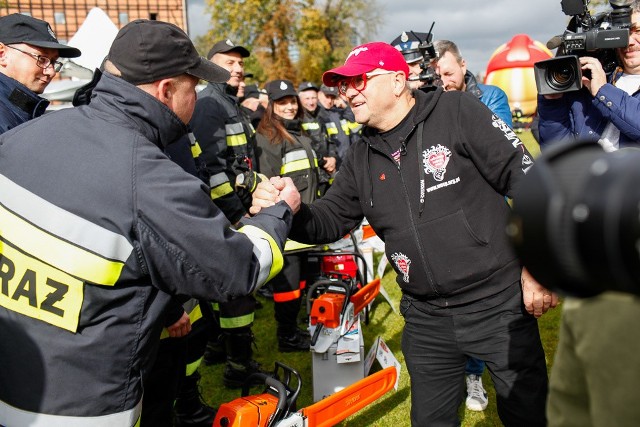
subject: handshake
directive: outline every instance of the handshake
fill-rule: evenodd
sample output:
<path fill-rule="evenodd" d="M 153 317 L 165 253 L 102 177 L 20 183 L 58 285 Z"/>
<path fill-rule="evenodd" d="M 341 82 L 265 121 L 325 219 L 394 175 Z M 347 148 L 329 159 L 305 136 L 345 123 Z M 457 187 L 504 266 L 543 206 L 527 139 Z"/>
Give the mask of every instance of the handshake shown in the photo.
<path fill-rule="evenodd" d="M 287 177 L 273 177 L 268 180 L 264 180 L 259 183 L 252 196 L 252 205 L 249 212 L 253 215 L 259 213 L 262 208 L 272 206 L 281 201 L 285 201 L 292 210 L 294 214 L 298 212 L 301 202 L 300 195 L 291 178 Z"/>

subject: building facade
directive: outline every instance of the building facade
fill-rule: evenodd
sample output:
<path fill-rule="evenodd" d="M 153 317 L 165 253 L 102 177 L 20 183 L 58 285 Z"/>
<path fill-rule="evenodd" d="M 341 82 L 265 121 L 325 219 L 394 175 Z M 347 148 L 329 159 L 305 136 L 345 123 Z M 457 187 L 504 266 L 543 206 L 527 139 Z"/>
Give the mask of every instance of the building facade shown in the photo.
<path fill-rule="evenodd" d="M 66 43 L 74 35 L 78 28 L 84 21 L 89 11 L 95 7 L 101 8 L 119 28 L 131 21 L 137 19 L 143 19 L 160 20 L 173 23 L 188 32 L 187 24 L 185 0 L 42 0 L 38 1 L 16 0 L 0 0 L 0 17 L 13 13 L 23 13 L 48 22 L 54 31 L 59 41 Z"/>

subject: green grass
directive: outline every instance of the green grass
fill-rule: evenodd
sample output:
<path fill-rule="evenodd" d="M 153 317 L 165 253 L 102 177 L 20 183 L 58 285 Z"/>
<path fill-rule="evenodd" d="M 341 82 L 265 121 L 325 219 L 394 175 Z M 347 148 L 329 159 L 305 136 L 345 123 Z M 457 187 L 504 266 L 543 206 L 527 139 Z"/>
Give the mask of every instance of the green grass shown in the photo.
<path fill-rule="evenodd" d="M 396 311 L 379 295 L 376 299 L 370 314 L 370 323 L 362 327 L 367 352 L 377 336 L 381 336 L 402 365 L 402 369 L 398 391 L 392 390 L 368 407 L 339 424 L 346 427 L 381 426 L 401 427 L 410 425 L 409 417 L 410 409 L 410 384 L 400 347 L 403 319 L 397 312 L 401 293 L 395 282 L 395 274 L 389 268 L 382 280 L 382 284 L 389 294 Z M 313 403 L 312 388 L 311 355 L 307 353 L 278 353 L 277 348 L 273 303 L 258 296 L 264 307 L 256 311 L 256 320 L 253 327 L 257 345 L 254 357 L 266 368 L 273 368 L 275 361 L 280 361 L 299 371 L 302 377 L 302 390 L 298 400 L 298 409 Z M 222 403 L 239 397 L 239 390 L 228 390 L 222 384 L 223 365 L 209 367 L 201 366 L 202 379 L 201 386 L 205 400 L 212 406 L 218 406 Z M 485 369 L 483 381 L 490 397 L 489 407 L 483 412 L 464 411 L 464 405 L 459 409 L 463 427 L 475 426 L 480 427 L 502 425 L 497 414 L 495 394 L 490 377 Z M 548 368 L 551 368 L 558 338 L 558 329 L 561 311 L 560 306 L 544 315 L 539 321 L 539 325 Z M 529 132 L 524 132 L 519 135 L 534 156 L 539 153 L 537 145 Z M 380 369 L 375 362 L 373 369 Z"/>

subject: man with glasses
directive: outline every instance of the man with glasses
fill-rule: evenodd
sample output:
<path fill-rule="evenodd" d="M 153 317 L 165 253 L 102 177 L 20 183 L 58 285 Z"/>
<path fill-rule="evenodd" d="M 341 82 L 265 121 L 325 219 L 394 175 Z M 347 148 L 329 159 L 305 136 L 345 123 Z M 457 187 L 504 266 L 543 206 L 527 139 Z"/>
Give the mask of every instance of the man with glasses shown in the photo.
<path fill-rule="evenodd" d="M 16 126 L 43 114 L 49 102 L 37 95 L 42 94 L 55 75 L 62 68 L 62 63 L 58 61 L 59 57 L 73 58 L 82 55 L 78 49 L 58 43 L 52 30 L 47 22 L 21 14 L 16 13 L 0 18 L 0 134 Z"/>
<path fill-rule="evenodd" d="M 347 99 L 358 123 L 363 124 L 363 142 L 352 145 L 332 186 L 324 197 L 309 205 L 303 204 L 295 216 L 290 238 L 303 243 L 324 243 L 336 240 L 358 225 L 365 215 L 375 231 L 385 242 L 387 255 L 397 274 L 397 283 L 402 288 L 401 312 L 405 319 L 402 348 L 411 380 L 412 398 L 411 421 L 413 426 L 442 425 L 459 426 L 458 409 L 464 398 L 464 370 L 467 357 L 477 357 L 486 361 L 495 384 L 500 419 L 507 426 L 544 426 L 547 379 L 545 359 L 535 319 L 557 304 L 557 297 L 535 282 L 519 262 L 506 236 L 505 229 L 510 209 L 504 200 L 532 164 L 531 156 L 514 132 L 468 92 L 445 92 L 440 88 L 430 92 L 412 91 L 407 84 L 409 69 L 401 53 L 389 44 L 376 42 L 362 45 L 353 49 L 342 66 L 323 73 L 325 85 L 336 86 Z M 274 179 L 260 184 L 254 195 L 253 213 L 275 202 L 281 182 Z"/>

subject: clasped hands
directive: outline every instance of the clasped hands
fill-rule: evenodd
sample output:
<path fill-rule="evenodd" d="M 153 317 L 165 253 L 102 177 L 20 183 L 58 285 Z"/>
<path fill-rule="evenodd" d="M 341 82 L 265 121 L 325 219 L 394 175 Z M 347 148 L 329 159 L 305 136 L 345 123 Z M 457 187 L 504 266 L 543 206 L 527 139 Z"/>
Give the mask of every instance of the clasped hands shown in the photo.
<path fill-rule="evenodd" d="M 281 201 L 285 201 L 292 210 L 294 214 L 298 211 L 301 204 L 300 195 L 291 178 L 287 177 L 273 177 L 268 180 L 264 180 L 259 183 L 256 189 L 253 193 L 252 205 L 249 210 L 251 214 L 255 215 L 263 208 L 272 206 Z"/>

